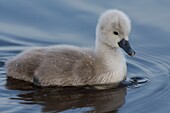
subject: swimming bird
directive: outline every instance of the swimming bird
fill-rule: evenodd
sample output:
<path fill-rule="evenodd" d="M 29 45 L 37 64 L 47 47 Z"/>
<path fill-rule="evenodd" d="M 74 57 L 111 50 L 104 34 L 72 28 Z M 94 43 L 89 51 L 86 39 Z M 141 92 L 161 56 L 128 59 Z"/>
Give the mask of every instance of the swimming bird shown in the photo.
<path fill-rule="evenodd" d="M 95 47 L 94 49 L 88 48 L 79 47 L 70 45 L 57 45 L 46 47 L 36 47 L 25 51 L 13 58 L 8 60 L 6 63 L 6 72 L 8 77 L 10 77 L 30 82 L 40 86 L 84 86 L 88 85 L 93 86 L 97 85 L 118 83 L 126 78 L 127 70 L 126 60 L 122 50 L 123 49 L 128 55 L 133 56 L 135 55 L 135 51 L 131 48 L 128 37 L 131 30 L 131 22 L 128 16 L 124 12 L 114 9 L 105 11 L 100 17 L 96 29 L 96 36 Z"/>

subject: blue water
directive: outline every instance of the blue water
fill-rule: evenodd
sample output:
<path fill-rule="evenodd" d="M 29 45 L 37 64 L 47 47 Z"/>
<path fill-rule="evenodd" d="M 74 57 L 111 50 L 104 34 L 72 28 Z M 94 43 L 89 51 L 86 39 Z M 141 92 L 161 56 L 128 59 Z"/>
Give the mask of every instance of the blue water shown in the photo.
<path fill-rule="evenodd" d="M 68 113 L 91 112 L 96 112 L 98 113 L 103 112 L 126 113 L 168 113 L 170 110 L 170 57 L 170 28 L 169 24 L 170 14 L 170 1 L 166 0 L 145 0 L 139 1 L 133 0 L 129 1 L 97 0 L 73 0 L 59 0 L 61 1 L 53 0 L 1 0 L 0 3 L 0 112 L 5 113 L 28 113 L 32 112 L 36 113 L 47 112 L 54 113 L 52 112 Z M 147 77 L 151 81 L 137 88 L 128 87 L 122 87 L 115 89 L 104 91 L 95 91 L 79 89 L 69 89 L 46 88 L 44 89 L 38 88 L 26 82 L 6 78 L 4 63 L 6 60 L 21 52 L 21 51 L 34 46 L 45 46 L 57 44 L 69 44 L 89 47 L 94 46 L 95 36 L 95 29 L 97 22 L 97 20 L 101 13 L 107 9 L 111 9 L 114 8 L 122 10 L 128 14 L 132 21 L 132 31 L 130 35 L 130 40 L 133 47 L 137 52 L 136 56 L 132 58 L 127 56 L 128 64 L 128 78 L 133 77 Z"/>

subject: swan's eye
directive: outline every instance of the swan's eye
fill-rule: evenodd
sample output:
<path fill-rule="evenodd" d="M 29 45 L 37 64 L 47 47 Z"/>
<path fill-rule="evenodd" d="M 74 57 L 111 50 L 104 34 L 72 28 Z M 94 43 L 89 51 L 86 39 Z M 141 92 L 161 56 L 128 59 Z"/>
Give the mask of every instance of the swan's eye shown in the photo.
<path fill-rule="evenodd" d="M 114 31 L 113 33 L 116 35 L 118 35 L 118 32 Z"/>

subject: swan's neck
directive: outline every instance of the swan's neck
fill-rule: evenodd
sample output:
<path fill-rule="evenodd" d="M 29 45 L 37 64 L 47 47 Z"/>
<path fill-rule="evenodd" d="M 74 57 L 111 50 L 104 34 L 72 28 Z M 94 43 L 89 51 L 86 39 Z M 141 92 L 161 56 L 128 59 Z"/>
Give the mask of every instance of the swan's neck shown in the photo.
<path fill-rule="evenodd" d="M 112 47 L 108 45 L 107 44 L 102 42 L 98 40 L 97 39 L 95 50 L 96 56 L 100 59 L 105 62 L 105 65 L 112 69 L 112 67 L 114 68 L 118 66 L 123 64 L 124 66 L 125 62 L 125 58 L 124 55 L 120 49 L 121 48 L 113 47 Z"/>
<path fill-rule="evenodd" d="M 101 61 L 102 66 L 100 67 L 104 68 L 105 72 L 106 73 L 101 74 L 102 77 L 104 77 L 103 80 L 108 80 L 110 79 L 110 81 L 106 81 L 107 82 L 119 82 L 125 78 L 127 70 L 125 57 L 124 56 L 121 50 L 119 49 L 121 48 L 116 48 L 115 46 L 115 48 L 108 45 L 99 40 L 96 40 L 96 44 L 95 51 L 96 55 L 99 60 L 97 61 Z M 98 69 L 101 70 L 103 71 L 103 69 Z M 103 72 L 98 72 L 101 73 Z M 108 77 L 109 79 L 107 79 Z M 106 82 L 104 81 L 102 81 L 104 82 Z"/>

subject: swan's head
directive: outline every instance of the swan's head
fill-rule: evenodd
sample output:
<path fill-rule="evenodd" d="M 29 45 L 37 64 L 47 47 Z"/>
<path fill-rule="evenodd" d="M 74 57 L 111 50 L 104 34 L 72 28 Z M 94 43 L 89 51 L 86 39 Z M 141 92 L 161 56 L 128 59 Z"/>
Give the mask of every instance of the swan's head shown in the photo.
<path fill-rule="evenodd" d="M 129 39 L 128 37 L 131 30 L 131 24 L 130 20 L 126 14 L 121 11 L 117 10 L 109 10 L 105 12 L 101 15 L 101 16 L 98 23 L 97 28 L 96 34 L 98 39 L 97 40 L 109 47 L 114 48 L 121 48 L 131 56 L 133 56 L 135 55 L 135 51 L 132 49 L 128 40 Z"/>

